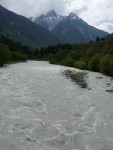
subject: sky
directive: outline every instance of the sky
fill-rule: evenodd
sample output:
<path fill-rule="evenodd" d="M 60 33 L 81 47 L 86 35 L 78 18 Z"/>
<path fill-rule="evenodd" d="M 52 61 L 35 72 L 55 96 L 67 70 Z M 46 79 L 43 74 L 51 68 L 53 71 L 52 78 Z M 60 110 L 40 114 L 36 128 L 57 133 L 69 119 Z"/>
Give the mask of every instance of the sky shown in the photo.
<path fill-rule="evenodd" d="M 45 13 L 50 10 L 54 9 L 55 10 L 57 14 L 63 15 L 67 15 L 71 12 L 73 12 L 75 13 L 81 18 L 89 24 L 98 28 L 106 31 L 110 33 L 113 33 L 113 0 L 0 0 L 0 5 L 1 5 L 14 12 L 21 15 L 28 17 L 36 17 L 40 15 L 41 14 Z"/>

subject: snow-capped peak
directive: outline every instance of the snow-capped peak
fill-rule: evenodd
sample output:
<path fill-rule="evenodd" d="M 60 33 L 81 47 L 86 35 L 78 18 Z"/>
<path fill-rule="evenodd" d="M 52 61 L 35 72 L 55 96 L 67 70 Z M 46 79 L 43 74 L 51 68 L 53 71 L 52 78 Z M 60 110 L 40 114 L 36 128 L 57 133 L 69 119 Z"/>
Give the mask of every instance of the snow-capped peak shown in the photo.
<path fill-rule="evenodd" d="M 54 11 L 56 10 L 51 10 L 49 11 L 45 14 L 40 15 L 40 16 L 35 18 L 31 17 L 30 20 L 42 26 L 51 31 L 52 29 L 56 27 L 56 25 L 64 19 L 78 20 L 82 21 L 82 19 L 77 16 L 77 15 L 72 12 L 67 16 L 63 16 L 59 15 Z"/>
<path fill-rule="evenodd" d="M 80 19 L 77 15 L 72 12 L 70 13 L 69 14 L 69 18 L 72 19 Z"/>
<path fill-rule="evenodd" d="M 57 15 L 55 11 L 56 10 L 51 10 L 47 12 L 47 15 L 50 16 L 56 16 Z"/>
<path fill-rule="evenodd" d="M 35 22 L 36 18 L 37 17 L 30 17 L 29 19 L 33 22 Z"/>
<path fill-rule="evenodd" d="M 48 29 L 48 30 L 52 30 L 58 23 L 64 19 L 64 16 L 59 15 L 54 11 L 56 10 L 51 10 L 49 11 L 45 14 L 40 15 L 40 16 L 35 18 L 31 17 L 30 20 Z"/>

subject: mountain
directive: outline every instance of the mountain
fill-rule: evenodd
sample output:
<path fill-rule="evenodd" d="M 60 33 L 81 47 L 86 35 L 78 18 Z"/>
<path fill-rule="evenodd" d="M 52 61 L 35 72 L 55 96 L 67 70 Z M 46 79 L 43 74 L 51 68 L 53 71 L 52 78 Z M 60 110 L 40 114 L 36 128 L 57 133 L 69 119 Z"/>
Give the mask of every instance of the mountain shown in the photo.
<path fill-rule="evenodd" d="M 108 35 L 108 33 L 104 31 L 98 29 L 88 24 L 83 20 L 76 15 L 77 14 L 71 13 L 67 16 L 63 16 L 56 14 L 57 13 L 53 10 L 50 11 L 46 13 L 48 14 L 42 14 L 41 16 L 37 17 L 36 18 L 32 17 L 29 19 L 31 20 L 37 24 L 53 32 L 55 36 L 61 40 L 65 43 L 85 43 L 92 40 L 96 40 L 97 37 L 104 37 Z"/>
<path fill-rule="evenodd" d="M 62 39 L 64 43 L 85 43 L 89 41 L 94 40 L 98 37 L 104 37 L 108 35 L 108 33 L 104 31 L 98 29 L 92 26 L 88 25 L 85 21 L 80 18 L 75 14 L 74 13 L 70 13 L 69 16 L 68 16 L 60 22 L 57 25 L 52 31 L 54 34 L 55 35 L 61 39 Z"/>
<path fill-rule="evenodd" d="M 28 19 L 22 16 L 16 14 L 6 9 L 0 5 L 0 35 L 4 35 L 10 38 L 23 43 L 24 44 L 28 45 L 32 47 L 38 47 L 51 45 L 55 45 L 59 43 L 60 43 L 60 39 L 59 41 L 51 32 L 40 26 L 34 23 Z"/>
<path fill-rule="evenodd" d="M 50 11 L 46 13 L 48 14 L 42 14 L 41 16 L 37 17 L 30 17 L 29 19 L 37 24 L 38 24 L 43 27 L 51 31 L 57 24 L 65 18 L 66 17 L 56 14 L 57 13 L 53 10 Z"/>

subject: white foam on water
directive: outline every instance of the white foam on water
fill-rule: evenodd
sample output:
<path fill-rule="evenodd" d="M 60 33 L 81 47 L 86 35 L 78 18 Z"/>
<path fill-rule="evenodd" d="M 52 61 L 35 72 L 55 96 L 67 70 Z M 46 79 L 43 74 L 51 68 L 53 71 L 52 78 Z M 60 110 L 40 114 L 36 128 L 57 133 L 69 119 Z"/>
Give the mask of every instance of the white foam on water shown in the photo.
<path fill-rule="evenodd" d="M 55 65 L 51 65 L 47 62 L 29 61 L 26 63 L 22 63 L 10 65 L 4 68 L 0 68 L 0 148 L 3 150 L 113 150 L 113 97 L 112 93 L 105 92 L 107 89 L 113 87 L 113 82 L 110 77 L 107 77 L 99 73 L 88 72 L 88 78 L 86 79 L 91 90 L 86 89 L 82 89 L 71 81 L 62 76 L 60 73 L 67 69 L 75 70 L 72 68 Z M 110 87 L 106 87 L 107 83 L 111 83 Z M 76 71 L 80 71 L 77 68 Z M 101 79 L 97 77 L 102 77 Z"/>

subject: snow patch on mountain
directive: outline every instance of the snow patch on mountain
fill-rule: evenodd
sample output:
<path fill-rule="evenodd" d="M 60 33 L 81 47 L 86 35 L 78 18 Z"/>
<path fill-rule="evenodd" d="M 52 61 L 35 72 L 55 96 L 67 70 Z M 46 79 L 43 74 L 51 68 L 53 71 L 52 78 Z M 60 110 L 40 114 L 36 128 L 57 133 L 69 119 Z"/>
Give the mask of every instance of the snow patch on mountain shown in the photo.
<path fill-rule="evenodd" d="M 66 17 L 56 14 L 57 13 L 53 10 L 49 11 L 45 14 L 40 15 L 39 17 L 34 17 L 36 18 L 32 17 L 31 16 L 30 20 L 46 28 L 51 31 L 57 24 L 65 18 Z"/>
<path fill-rule="evenodd" d="M 77 15 L 72 12 L 69 14 L 69 18 L 72 19 L 76 19 L 80 20 L 80 19 Z"/>

